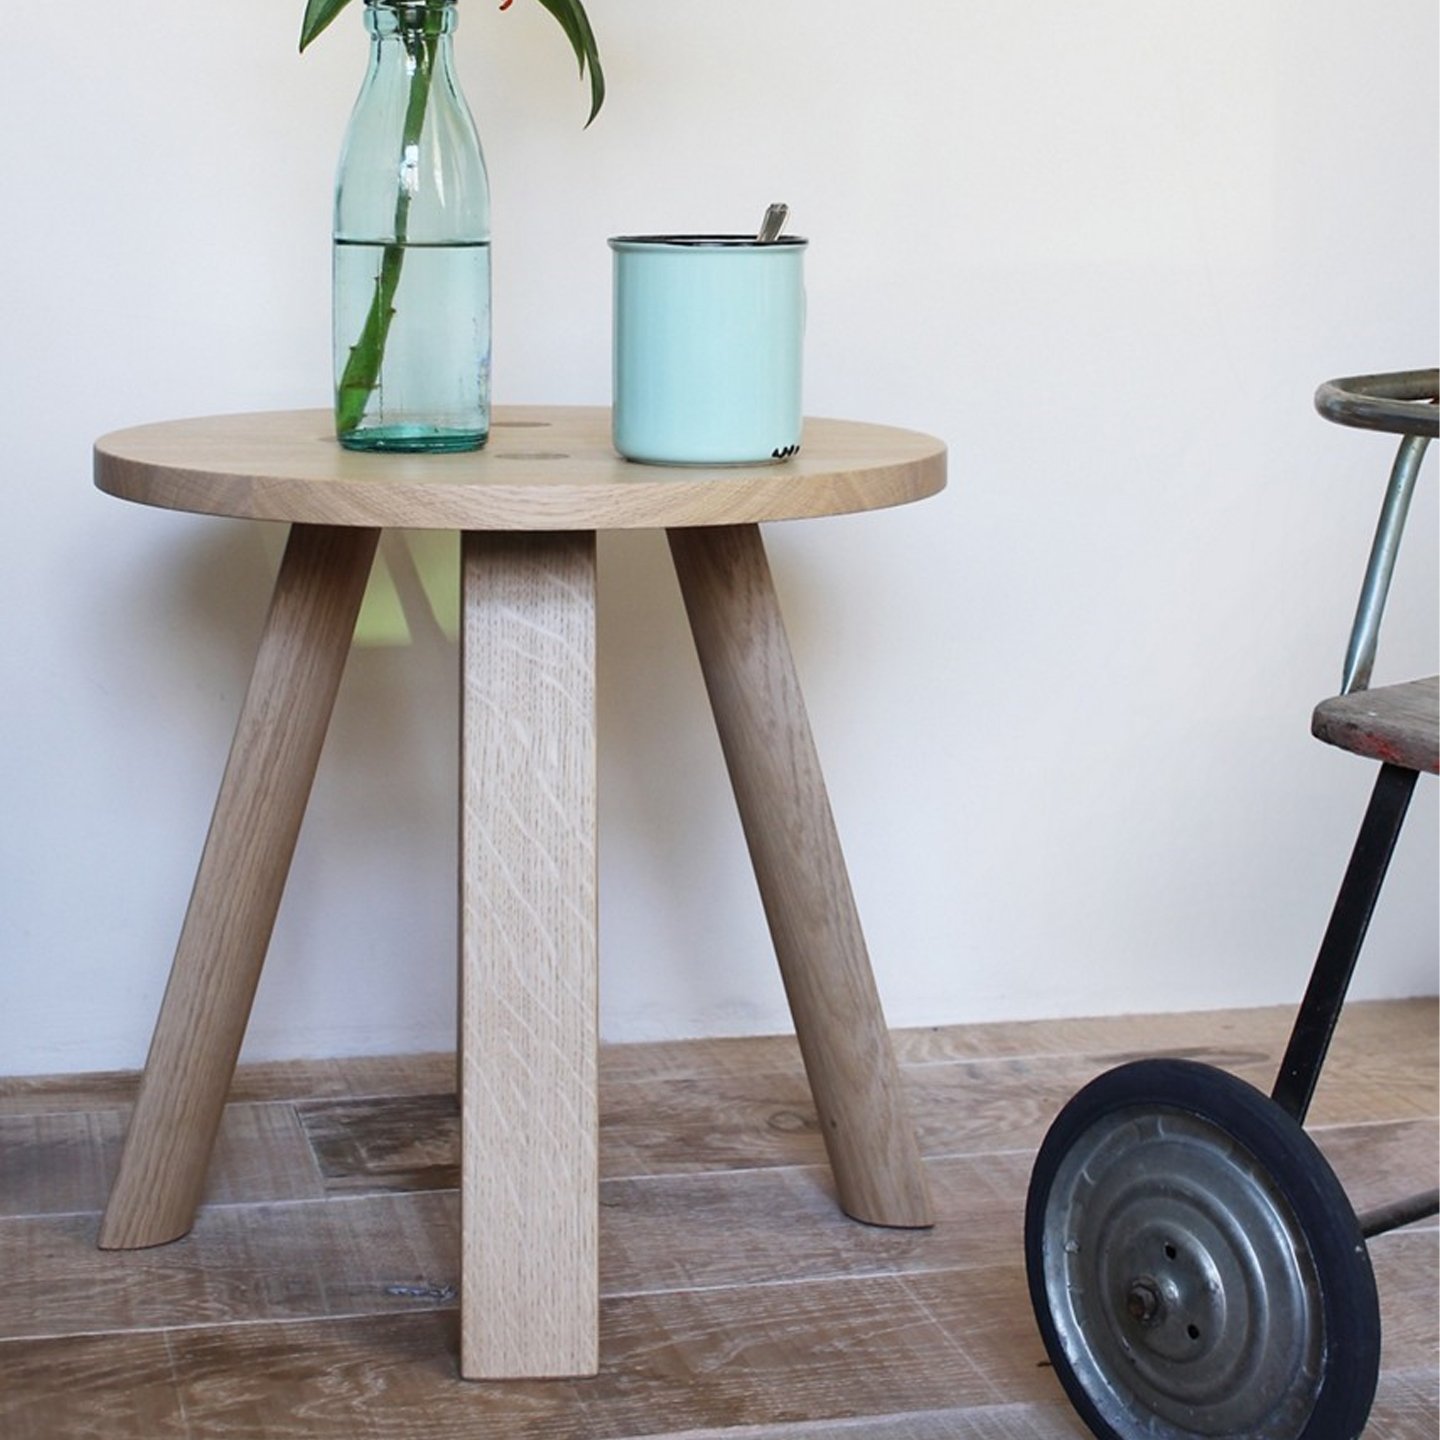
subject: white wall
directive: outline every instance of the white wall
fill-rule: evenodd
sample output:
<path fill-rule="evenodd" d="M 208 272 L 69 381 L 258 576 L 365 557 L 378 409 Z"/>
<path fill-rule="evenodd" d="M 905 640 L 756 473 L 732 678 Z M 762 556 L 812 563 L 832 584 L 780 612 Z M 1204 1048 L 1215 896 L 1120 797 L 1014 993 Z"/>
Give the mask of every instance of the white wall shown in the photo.
<path fill-rule="evenodd" d="M 769 542 L 881 987 L 894 1024 L 1296 1001 L 1368 791 L 1370 768 L 1307 737 L 1310 706 L 1332 689 L 1391 445 L 1320 422 L 1309 395 L 1329 375 L 1433 364 L 1437 356 L 1437 18 L 1432 0 L 1182 4 L 828 0 L 591 0 L 612 96 L 592 129 L 559 31 L 531 0 L 508 11 L 465 0 L 457 48 L 487 149 L 496 211 L 496 389 L 500 402 L 608 400 L 608 234 L 644 229 L 745 229 L 782 196 L 810 239 L 807 409 L 925 428 L 952 445 L 951 489 L 909 510 L 769 529 Z M 365 55 L 356 14 L 297 58 L 300 1 L 92 3 L 38 21 L 15 13 L 0 104 L 3 643 L 0 647 L 0 1074 L 132 1065 L 142 1060 L 279 550 L 273 529 L 128 507 L 90 488 L 89 443 L 107 429 L 171 416 L 327 403 L 328 210 L 333 160 Z M 454 648 L 441 635 L 354 653 L 246 1047 L 250 1058 L 446 1047 L 453 1027 Z M 644 534 L 602 544 L 601 727 L 603 1023 L 609 1039 L 781 1029 L 785 1011 L 662 543 Z M 1436 785 L 1423 782 L 1357 984 L 1363 996 L 1436 990 Z M 1382 645 L 1380 680 L 1436 668 L 1436 522 L 1433 458 Z"/>

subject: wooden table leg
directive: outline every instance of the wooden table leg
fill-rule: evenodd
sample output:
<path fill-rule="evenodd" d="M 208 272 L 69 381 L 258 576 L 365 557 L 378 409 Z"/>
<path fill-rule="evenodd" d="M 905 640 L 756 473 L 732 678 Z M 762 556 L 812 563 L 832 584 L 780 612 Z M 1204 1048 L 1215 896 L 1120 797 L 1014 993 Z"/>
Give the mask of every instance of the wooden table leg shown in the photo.
<path fill-rule="evenodd" d="M 592 1375 L 598 1370 L 597 1002 L 594 628 L 595 540 L 593 533 L 484 533 L 463 536 L 461 811 L 462 1213 L 461 1374 L 470 1379 Z"/>
<path fill-rule="evenodd" d="M 882 1226 L 921 1227 L 933 1223 L 927 1185 L 903 1093 L 758 526 L 670 529 L 670 545 L 842 1205 L 852 1217 Z"/>
<path fill-rule="evenodd" d="M 175 1240 L 191 1228 L 352 635 L 379 535 L 379 530 L 299 525 L 292 528 L 218 796 L 99 1241 L 105 1249 L 139 1248 Z"/>

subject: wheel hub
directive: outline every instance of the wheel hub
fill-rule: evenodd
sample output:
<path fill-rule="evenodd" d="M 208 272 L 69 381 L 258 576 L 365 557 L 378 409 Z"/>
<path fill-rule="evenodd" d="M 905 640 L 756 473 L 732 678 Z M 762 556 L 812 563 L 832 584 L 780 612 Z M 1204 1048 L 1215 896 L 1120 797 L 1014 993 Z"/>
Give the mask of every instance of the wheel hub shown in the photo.
<path fill-rule="evenodd" d="M 1156 1356 L 1175 1361 L 1196 1362 L 1222 1335 L 1226 1319 L 1226 1299 L 1221 1271 L 1200 1239 L 1172 1226 L 1148 1226 L 1131 1238 L 1114 1260 L 1114 1274 L 1131 1277 L 1120 1284 L 1124 1302 L 1114 1309 L 1129 1343 Z"/>
<path fill-rule="evenodd" d="M 1135 1278 L 1126 1297 L 1126 1309 L 1132 1319 L 1144 1326 L 1156 1324 L 1163 1320 L 1166 1308 L 1166 1297 L 1162 1294 L 1159 1283 L 1149 1276 Z"/>

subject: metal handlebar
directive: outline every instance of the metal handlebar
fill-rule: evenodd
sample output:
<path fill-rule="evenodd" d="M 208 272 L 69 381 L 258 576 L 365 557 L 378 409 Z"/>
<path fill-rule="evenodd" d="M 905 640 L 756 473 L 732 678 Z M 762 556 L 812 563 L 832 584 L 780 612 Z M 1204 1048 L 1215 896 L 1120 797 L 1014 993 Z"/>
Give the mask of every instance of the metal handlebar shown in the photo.
<path fill-rule="evenodd" d="M 1322 384 L 1315 394 L 1315 405 L 1320 414 L 1332 422 L 1352 427 L 1434 438 L 1440 435 L 1440 370 L 1429 369 L 1336 379 Z"/>
<path fill-rule="evenodd" d="M 1403 435 L 1392 470 L 1370 554 L 1346 654 L 1341 694 L 1367 689 L 1375 660 L 1379 629 L 1406 517 L 1429 439 L 1440 434 L 1440 370 L 1434 369 L 1338 379 L 1321 385 L 1314 396 L 1317 410 L 1328 420 L 1348 426 Z"/>

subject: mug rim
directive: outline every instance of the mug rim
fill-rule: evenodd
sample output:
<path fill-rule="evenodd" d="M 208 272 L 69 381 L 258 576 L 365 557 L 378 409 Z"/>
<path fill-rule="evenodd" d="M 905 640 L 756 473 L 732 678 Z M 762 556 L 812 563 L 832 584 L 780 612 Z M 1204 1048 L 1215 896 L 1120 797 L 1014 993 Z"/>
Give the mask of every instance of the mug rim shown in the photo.
<path fill-rule="evenodd" d="M 704 234 L 655 234 L 651 235 L 625 235 L 610 237 L 608 243 L 612 249 L 654 249 L 661 250 L 674 248 L 758 251 L 805 248 L 809 243 L 806 237 L 783 235 L 771 241 L 760 242 L 754 235 Z"/>

